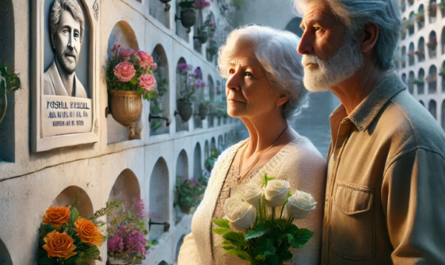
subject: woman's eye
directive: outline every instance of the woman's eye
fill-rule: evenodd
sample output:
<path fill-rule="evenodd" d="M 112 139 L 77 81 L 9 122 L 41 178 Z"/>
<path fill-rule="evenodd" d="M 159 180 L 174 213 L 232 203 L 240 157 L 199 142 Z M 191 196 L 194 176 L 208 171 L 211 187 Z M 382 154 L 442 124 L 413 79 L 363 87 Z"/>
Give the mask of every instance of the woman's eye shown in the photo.
<path fill-rule="evenodd" d="M 252 77 L 253 76 L 251 72 L 247 71 L 244 73 L 245 75 L 246 76 Z"/>
<path fill-rule="evenodd" d="M 229 69 L 229 74 L 234 74 L 235 72 L 235 70 L 233 69 Z"/>

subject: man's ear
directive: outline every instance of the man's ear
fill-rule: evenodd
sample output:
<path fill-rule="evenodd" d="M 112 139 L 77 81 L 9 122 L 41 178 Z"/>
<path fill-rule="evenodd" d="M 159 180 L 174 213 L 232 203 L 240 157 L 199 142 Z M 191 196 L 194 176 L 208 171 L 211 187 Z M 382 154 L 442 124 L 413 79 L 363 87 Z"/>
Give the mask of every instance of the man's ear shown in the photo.
<path fill-rule="evenodd" d="M 366 23 L 363 28 L 361 37 L 360 42 L 360 46 L 362 53 L 366 53 L 372 50 L 375 46 L 379 36 L 379 27 L 377 24 L 373 23 Z"/>

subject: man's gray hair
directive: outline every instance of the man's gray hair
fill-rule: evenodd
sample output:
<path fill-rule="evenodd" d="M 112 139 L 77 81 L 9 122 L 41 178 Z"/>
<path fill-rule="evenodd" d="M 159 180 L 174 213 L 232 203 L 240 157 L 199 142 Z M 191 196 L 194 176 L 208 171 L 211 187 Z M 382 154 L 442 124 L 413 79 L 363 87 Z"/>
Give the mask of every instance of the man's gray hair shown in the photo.
<path fill-rule="evenodd" d="M 342 21 L 346 28 L 356 36 L 366 23 L 376 23 L 379 27 L 379 36 L 375 48 L 377 62 L 383 70 L 387 70 L 393 67 L 393 58 L 397 48 L 398 41 L 400 37 L 402 23 L 398 4 L 398 0 L 294 0 L 294 4 L 298 13 L 303 14 L 306 4 L 311 1 L 322 1 L 329 4 L 334 14 Z"/>
<path fill-rule="evenodd" d="M 70 12 L 74 19 L 80 23 L 80 37 L 81 43 L 83 38 L 85 18 L 81 8 L 76 0 L 56 0 L 53 5 L 51 9 L 49 27 L 50 27 L 51 39 L 52 40 L 54 35 L 58 29 L 61 16 L 63 10 Z"/>
<path fill-rule="evenodd" d="M 218 68 L 220 75 L 224 78 L 228 78 L 229 74 L 230 64 L 240 49 L 247 46 L 251 46 L 257 59 L 266 72 L 266 77 L 270 83 L 272 89 L 281 94 L 289 96 L 289 100 L 281 106 L 281 114 L 285 119 L 290 120 L 300 112 L 301 108 L 307 106 L 307 95 L 308 91 L 303 87 L 303 77 L 304 69 L 301 63 L 302 56 L 298 53 L 296 49 L 299 43 L 299 37 L 292 33 L 287 31 L 283 31 L 264 26 L 252 25 L 248 25 L 234 30 L 228 35 L 226 43 L 220 48 L 218 58 Z"/>

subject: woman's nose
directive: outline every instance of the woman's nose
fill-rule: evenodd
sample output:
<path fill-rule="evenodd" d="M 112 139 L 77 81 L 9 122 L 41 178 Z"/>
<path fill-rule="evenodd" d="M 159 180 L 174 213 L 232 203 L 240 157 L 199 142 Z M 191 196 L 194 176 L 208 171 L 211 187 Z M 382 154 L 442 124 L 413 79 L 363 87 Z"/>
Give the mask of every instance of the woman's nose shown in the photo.
<path fill-rule="evenodd" d="M 241 89 L 239 77 L 238 77 L 237 73 L 233 73 L 228 79 L 226 84 L 226 88 L 229 90 L 237 91 Z"/>

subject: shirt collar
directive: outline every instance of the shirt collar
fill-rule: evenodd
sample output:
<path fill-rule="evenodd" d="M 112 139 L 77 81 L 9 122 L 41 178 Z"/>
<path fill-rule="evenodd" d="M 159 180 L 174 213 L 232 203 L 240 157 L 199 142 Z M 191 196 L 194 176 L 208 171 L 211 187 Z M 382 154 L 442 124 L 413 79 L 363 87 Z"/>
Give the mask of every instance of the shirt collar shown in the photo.
<path fill-rule="evenodd" d="M 407 88 L 406 87 L 402 80 L 398 77 L 396 73 L 391 73 L 379 83 L 359 105 L 350 113 L 349 118 L 355 125 L 362 132 L 366 130 L 380 112 L 383 107 L 390 99 L 403 90 Z M 346 111 L 343 105 L 341 103 L 333 112 L 330 117 L 331 122 L 339 118 L 338 115 L 342 113 L 341 119 L 346 116 Z"/>

